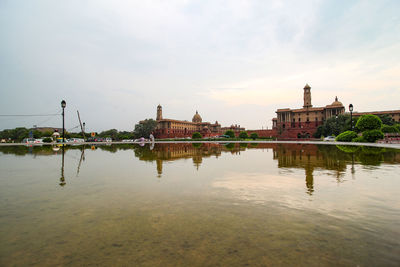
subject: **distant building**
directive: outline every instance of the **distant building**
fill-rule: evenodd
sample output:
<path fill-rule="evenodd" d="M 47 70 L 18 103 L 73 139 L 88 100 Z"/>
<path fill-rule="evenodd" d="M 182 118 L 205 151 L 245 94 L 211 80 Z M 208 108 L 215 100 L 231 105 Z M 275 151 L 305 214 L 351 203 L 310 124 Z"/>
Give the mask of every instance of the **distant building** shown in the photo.
<path fill-rule="evenodd" d="M 387 115 L 391 117 L 393 121 L 397 122 L 395 123 L 400 123 L 400 110 L 392 110 L 390 111 L 380 111 L 362 112 L 353 112 L 353 116 L 356 117 L 363 116 L 361 115 L 366 115 L 370 114 L 379 116 L 383 115 Z"/>
<path fill-rule="evenodd" d="M 313 107 L 311 103 L 311 88 L 308 84 L 303 88 L 304 94 L 303 100 L 304 100 L 303 108 L 295 109 L 286 108 L 276 110 L 277 118 L 273 118 L 273 128 L 276 132 L 278 138 L 286 139 L 297 138 L 311 138 L 318 126 L 322 125 L 324 121 L 332 117 L 335 117 L 345 112 L 345 108 L 336 96 L 333 103 L 324 107 Z"/>
<path fill-rule="evenodd" d="M 234 125 L 232 124 L 231 126 L 227 127 L 222 127 L 221 129 L 223 133 L 224 133 L 229 130 L 231 130 L 235 132 L 236 135 L 237 133 L 237 136 L 240 132 L 245 131 L 245 128 L 240 126 L 241 125 Z"/>
<path fill-rule="evenodd" d="M 46 127 L 35 127 L 31 129 L 34 130 L 41 132 L 42 133 L 50 132 L 48 133 L 58 132 L 62 132 L 62 128 Z"/>
<path fill-rule="evenodd" d="M 219 135 L 221 132 L 221 126 L 217 121 L 214 123 L 207 122 L 203 122 L 201 117 L 197 110 L 193 117 L 191 121 L 179 120 L 163 118 L 162 109 L 161 105 L 158 105 L 157 110 L 157 114 L 156 119 L 157 123 L 157 127 L 153 135 L 157 138 L 173 138 L 177 137 L 180 138 L 187 137 L 191 137 L 194 132 L 200 132 L 203 137 L 207 137 Z"/>

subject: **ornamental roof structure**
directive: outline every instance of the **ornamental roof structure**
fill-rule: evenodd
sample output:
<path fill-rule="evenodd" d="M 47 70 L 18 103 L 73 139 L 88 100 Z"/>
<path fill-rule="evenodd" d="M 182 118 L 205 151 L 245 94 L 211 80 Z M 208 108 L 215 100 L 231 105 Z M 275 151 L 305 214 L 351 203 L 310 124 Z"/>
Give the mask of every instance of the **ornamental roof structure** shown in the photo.
<path fill-rule="evenodd" d="M 202 121 L 202 119 L 200 115 L 199 115 L 197 110 L 196 109 L 196 114 L 193 116 L 192 121 L 192 122 L 197 123 L 201 123 Z"/>

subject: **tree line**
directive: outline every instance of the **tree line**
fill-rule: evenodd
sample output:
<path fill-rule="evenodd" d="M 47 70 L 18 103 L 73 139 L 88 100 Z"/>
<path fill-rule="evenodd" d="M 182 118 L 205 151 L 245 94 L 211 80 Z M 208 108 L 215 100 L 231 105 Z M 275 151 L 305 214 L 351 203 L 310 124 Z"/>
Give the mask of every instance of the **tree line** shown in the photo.
<path fill-rule="evenodd" d="M 134 131 L 119 131 L 116 129 L 111 129 L 99 132 L 95 132 L 95 136 L 103 138 L 109 137 L 113 139 L 118 141 L 126 139 L 133 139 L 143 137 L 148 138 L 150 134 L 154 131 L 157 125 L 156 121 L 152 119 L 148 119 L 143 122 L 135 125 Z M 43 132 L 36 130 L 33 128 L 18 127 L 13 129 L 7 129 L 0 131 L 0 139 L 8 141 L 21 142 L 25 138 L 30 137 L 30 132 L 33 138 L 42 138 L 51 137 L 54 132 L 52 131 Z M 69 132 L 65 131 L 65 136 L 67 139 L 72 138 L 83 138 L 82 132 Z M 90 137 L 90 133 L 85 133 L 86 138 Z"/>

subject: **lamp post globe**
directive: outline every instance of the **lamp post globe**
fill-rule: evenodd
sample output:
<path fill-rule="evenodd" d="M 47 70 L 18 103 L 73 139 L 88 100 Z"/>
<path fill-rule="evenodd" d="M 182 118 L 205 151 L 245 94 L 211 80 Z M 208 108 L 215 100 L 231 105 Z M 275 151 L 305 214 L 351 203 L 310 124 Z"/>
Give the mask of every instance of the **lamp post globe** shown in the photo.
<path fill-rule="evenodd" d="M 353 108 L 353 104 L 350 104 L 349 107 L 350 115 L 351 129 L 352 131 L 353 129 L 353 123 L 352 116 Z"/>
<path fill-rule="evenodd" d="M 62 113 L 62 128 L 63 138 L 62 142 L 64 143 L 65 139 L 65 129 L 64 125 L 65 123 L 64 116 L 65 118 L 64 114 L 64 110 L 66 106 L 66 101 L 64 100 L 61 101 Z"/>

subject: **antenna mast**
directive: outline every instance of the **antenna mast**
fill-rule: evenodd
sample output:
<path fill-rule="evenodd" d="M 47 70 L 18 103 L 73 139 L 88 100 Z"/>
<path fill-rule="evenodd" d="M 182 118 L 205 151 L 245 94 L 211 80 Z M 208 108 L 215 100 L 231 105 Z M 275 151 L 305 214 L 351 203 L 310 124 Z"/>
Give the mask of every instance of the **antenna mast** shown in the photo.
<path fill-rule="evenodd" d="M 85 135 L 82 124 L 80 117 L 79 111 L 77 109 L 77 113 L 80 125 L 82 133 L 84 140 L 86 139 L 85 136 Z"/>

